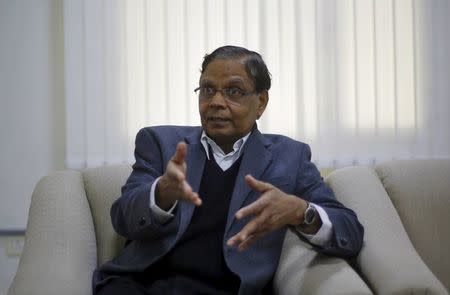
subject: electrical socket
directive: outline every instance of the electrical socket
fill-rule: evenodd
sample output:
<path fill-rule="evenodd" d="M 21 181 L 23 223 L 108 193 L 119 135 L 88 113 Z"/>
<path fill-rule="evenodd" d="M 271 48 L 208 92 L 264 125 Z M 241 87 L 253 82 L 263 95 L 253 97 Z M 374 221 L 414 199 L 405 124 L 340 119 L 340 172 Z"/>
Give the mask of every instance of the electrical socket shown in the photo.
<path fill-rule="evenodd" d="M 22 236 L 14 236 L 12 237 L 7 237 L 6 240 L 6 255 L 10 257 L 15 256 L 20 256 L 23 250 L 24 244 L 24 237 Z"/>

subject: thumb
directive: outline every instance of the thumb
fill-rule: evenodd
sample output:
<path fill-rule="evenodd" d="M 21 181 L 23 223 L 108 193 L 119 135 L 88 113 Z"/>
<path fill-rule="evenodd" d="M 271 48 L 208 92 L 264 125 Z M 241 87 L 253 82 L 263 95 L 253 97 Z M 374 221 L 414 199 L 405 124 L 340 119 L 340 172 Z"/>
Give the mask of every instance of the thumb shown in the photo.
<path fill-rule="evenodd" d="M 265 182 L 260 181 L 256 179 L 252 176 L 250 175 L 246 175 L 245 178 L 247 184 L 253 189 L 260 192 L 264 192 L 268 190 L 273 188 L 274 187 L 270 184 Z"/>
<path fill-rule="evenodd" d="M 182 142 L 179 142 L 177 145 L 175 153 L 172 158 L 173 161 L 178 164 L 182 164 L 184 161 L 185 157 L 187 153 L 187 147 L 186 143 Z"/>

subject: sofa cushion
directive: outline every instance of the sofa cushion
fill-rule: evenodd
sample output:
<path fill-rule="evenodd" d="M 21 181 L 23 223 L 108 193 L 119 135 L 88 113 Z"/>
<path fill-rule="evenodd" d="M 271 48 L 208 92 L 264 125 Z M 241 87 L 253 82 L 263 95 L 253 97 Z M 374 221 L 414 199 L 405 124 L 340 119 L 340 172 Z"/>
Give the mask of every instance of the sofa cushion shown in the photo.
<path fill-rule="evenodd" d="M 411 242 L 394 207 L 377 174 L 371 167 L 348 167 L 335 170 L 326 180 L 327 184 L 331 187 L 339 201 L 356 212 L 365 229 L 363 248 L 356 259 L 356 265 L 361 274 L 365 278 L 375 294 L 447 294 L 444 288 L 422 260 Z"/>
<path fill-rule="evenodd" d="M 449 228 L 450 222 L 450 160 L 410 160 L 406 161 L 394 161 L 381 164 L 375 168 L 397 211 L 410 238 L 419 254 L 428 266 L 446 287 L 450 291 L 450 256 L 448 252 L 450 248 L 450 232 Z"/>
<path fill-rule="evenodd" d="M 92 273 L 96 266 L 96 244 L 92 217 L 86 197 L 81 172 L 65 170 L 55 172 L 41 179 L 37 185 L 33 193 L 26 231 L 25 243 L 18 269 L 13 282 L 8 291 L 9 295 L 31 294 L 36 295 L 63 294 L 91 294 Z"/>
<path fill-rule="evenodd" d="M 110 210 L 112 204 L 120 195 L 120 191 L 131 171 L 131 165 L 116 165 L 103 167 L 87 169 L 82 172 L 86 193 L 92 213 L 97 241 L 97 263 L 100 265 L 116 256 L 123 247 L 125 239 L 119 236 L 114 230 L 111 223 Z"/>

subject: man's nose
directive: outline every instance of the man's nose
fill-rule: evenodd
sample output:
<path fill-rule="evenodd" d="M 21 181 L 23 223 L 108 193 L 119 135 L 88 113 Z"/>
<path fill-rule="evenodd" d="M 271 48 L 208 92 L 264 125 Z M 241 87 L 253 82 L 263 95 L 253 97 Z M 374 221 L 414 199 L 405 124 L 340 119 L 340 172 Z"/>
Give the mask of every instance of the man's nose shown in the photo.
<path fill-rule="evenodd" d="M 226 102 L 226 98 L 221 90 L 217 90 L 215 94 L 211 97 L 210 105 L 217 106 L 221 106 L 225 107 L 227 103 Z"/>

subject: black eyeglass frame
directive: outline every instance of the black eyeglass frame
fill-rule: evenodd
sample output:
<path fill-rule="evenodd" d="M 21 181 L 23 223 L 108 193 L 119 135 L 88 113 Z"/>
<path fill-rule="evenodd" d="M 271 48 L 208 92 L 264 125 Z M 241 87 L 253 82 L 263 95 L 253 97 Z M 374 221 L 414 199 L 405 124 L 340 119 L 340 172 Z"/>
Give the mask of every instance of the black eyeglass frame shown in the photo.
<path fill-rule="evenodd" d="M 222 93 L 222 96 L 228 101 L 235 104 L 241 104 L 242 102 L 241 100 L 245 97 L 251 95 L 257 94 L 260 92 L 254 91 L 250 91 L 246 92 L 237 87 L 216 88 L 207 86 L 200 86 L 196 88 L 195 87 L 194 92 L 199 95 L 199 100 L 209 100 L 215 96 L 218 91 Z M 210 94 L 205 97 L 201 97 L 201 91 L 202 87 L 203 89 L 208 88 L 213 89 L 213 93 Z M 228 92 L 229 93 L 226 92 L 231 90 L 237 90 L 239 93 L 239 95 L 235 97 Z M 200 92 L 196 92 L 200 90 Z"/>

